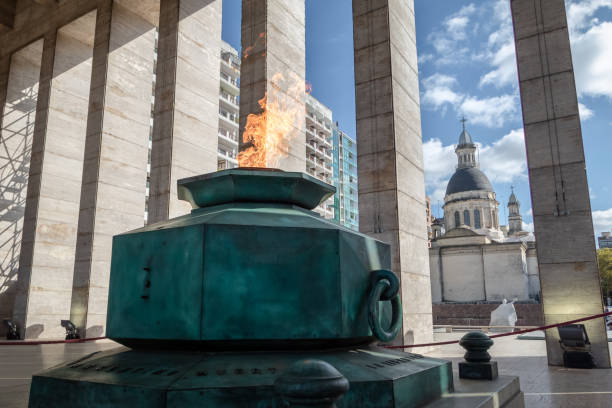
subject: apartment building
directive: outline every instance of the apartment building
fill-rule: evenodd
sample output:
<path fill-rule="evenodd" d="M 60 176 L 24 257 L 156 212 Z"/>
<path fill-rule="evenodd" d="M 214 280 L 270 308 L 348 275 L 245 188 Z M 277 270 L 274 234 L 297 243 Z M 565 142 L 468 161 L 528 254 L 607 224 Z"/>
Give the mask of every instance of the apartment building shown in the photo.
<path fill-rule="evenodd" d="M 309 93 L 306 97 L 306 167 L 305 172 L 322 181 L 337 186 L 337 194 L 320 205 L 314 210 L 326 218 L 334 219 L 351 228 L 358 230 L 356 142 L 336 127 L 333 121 L 333 112 Z M 239 104 L 240 56 L 237 50 L 227 43 L 222 41 L 220 69 L 221 77 L 219 91 L 218 170 L 238 167 L 237 157 L 239 134 Z"/>
<path fill-rule="evenodd" d="M 602 232 L 598 239 L 599 248 L 612 248 L 612 237 L 610 232 Z"/>
<path fill-rule="evenodd" d="M 329 184 L 335 184 L 333 181 L 333 163 L 334 151 L 332 131 L 333 130 L 332 111 L 316 99 L 311 95 L 307 93 L 306 103 L 306 172 L 310 175 Z M 334 198 L 332 197 L 315 209 L 320 214 L 324 217 L 330 219 L 334 219 Z"/>
<path fill-rule="evenodd" d="M 334 219 L 340 223 L 354 230 L 358 230 L 358 200 L 357 167 L 357 155 L 356 142 L 347 134 L 338 128 L 337 122 L 332 129 L 333 141 L 333 177 L 337 192 L 334 198 Z"/>
<path fill-rule="evenodd" d="M 220 57 L 219 116 L 218 143 L 218 157 L 217 166 L 218 170 L 230 169 L 238 166 L 237 158 L 239 134 L 239 92 L 240 64 L 241 60 L 238 51 L 226 42 L 222 41 Z"/>

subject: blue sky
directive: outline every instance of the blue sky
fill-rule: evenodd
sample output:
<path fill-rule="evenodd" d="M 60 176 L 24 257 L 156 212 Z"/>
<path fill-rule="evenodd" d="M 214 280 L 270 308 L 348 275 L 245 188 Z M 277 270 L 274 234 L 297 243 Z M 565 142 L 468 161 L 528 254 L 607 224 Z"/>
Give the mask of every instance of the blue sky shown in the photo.
<path fill-rule="evenodd" d="M 435 215 L 442 212 L 436 209 L 438 201 L 442 202 L 446 184 L 456 165 L 453 147 L 462 128 L 458 120 L 464 114 L 468 119 L 468 129 L 480 147 L 481 167 L 492 181 L 500 202 L 500 222 L 505 223 L 505 206 L 513 184 L 520 202 L 526 228 L 532 228 L 531 207 L 522 130 L 522 122 L 509 5 L 509 0 L 480 0 L 476 1 L 436 0 L 434 8 L 431 1 L 415 0 L 422 112 L 422 124 L 427 192 L 431 196 Z M 611 129 L 612 70 L 612 0 L 566 0 L 577 85 L 581 110 L 582 126 L 594 220 L 596 231 L 612 230 L 612 186 L 608 179 L 612 147 Z M 355 135 L 351 0 L 306 0 L 306 18 L 307 80 L 313 85 L 313 95 L 333 110 L 335 119 L 348 134 Z M 223 38 L 239 49 L 240 43 L 240 0 L 224 0 Z"/>

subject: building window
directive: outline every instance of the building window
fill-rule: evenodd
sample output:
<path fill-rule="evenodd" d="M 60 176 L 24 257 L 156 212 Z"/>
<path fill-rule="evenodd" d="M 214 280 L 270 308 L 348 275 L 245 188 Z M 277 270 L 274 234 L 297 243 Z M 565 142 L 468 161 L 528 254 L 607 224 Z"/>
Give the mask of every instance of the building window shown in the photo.
<path fill-rule="evenodd" d="M 465 225 L 469 226 L 471 225 L 470 220 L 470 212 L 468 210 L 464 210 L 464 221 Z"/>
<path fill-rule="evenodd" d="M 477 209 L 475 209 L 474 212 L 474 226 L 476 229 L 480 229 L 481 227 L 480 211 Z"/>
<path fill-rule="evenodd" d="M 455 226 L 456 228 L 460 227 L 461 224 L 460 219 L 460 215 L 458 211 L 456 211 L 454 215 L 455 221 Z"/>

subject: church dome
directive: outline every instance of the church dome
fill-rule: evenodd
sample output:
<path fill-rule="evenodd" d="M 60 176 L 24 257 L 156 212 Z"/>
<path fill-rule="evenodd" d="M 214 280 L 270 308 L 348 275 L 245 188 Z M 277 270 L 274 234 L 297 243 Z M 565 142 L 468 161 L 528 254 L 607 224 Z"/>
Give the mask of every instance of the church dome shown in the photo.
<path fill-rule="evenodd" d="M 459 168 L 451 178 L 447 186 L 446 195 L 456 193 L 476 190 L 492 192 L 494 191 L 492 186 L 486 175 L 476 167 L 469 167 L 465 168 Z"/>

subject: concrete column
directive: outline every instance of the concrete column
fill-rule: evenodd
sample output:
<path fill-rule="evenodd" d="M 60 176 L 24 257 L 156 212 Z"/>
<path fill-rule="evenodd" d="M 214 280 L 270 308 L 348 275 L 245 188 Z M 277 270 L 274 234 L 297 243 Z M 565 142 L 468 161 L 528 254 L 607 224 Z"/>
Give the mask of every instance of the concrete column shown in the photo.
<path fill-rule="evenodd" d="M 545 324 L 551 324 L 599 313 L 603 310 L 581 130 L 564 0 L 511 0 L 527 154 L 541 288 Z M 598 367 L 610 367 L 608 344 L 603 319 L 584 322 L 592 345 L 592 351 Z M 557 329 L 546 331 L 548 360 L 550 365 L 562 365 L 562 358 Z"/>
<path fill-rule="evenodd" d="M 426 206 L 423 165 L 414 6 L 413 0 L 353 0 L 358 164 L 360 231 L 392 245 L 392 268 L 401 278 L 404 313 L 403 326 L 403 337 L 396 342 L 408 344 L 428 342 L 432 339 L 432 313 L 426 218 Z"/>
<path fill-rule="evenodd" d="M 103 335 L 105 327 L 112 241 L 112 236 L 144 225 L 148 149 L 150 128 L 156 23 L 159 17 L 159 11 L 153 1 L 127 2 L 126 6 L 138 6 L 142 9 L 129 9 L 124 6 L 125 1 L 115 1 L 107 0 L 98 10 L 93 58 L 92 85 L 90 94 L 80 206 L 70 319 L 86 337 L 95 337 Z"/>
<path fill-rule="evenodd" d="M 5 0 L 0 3 L 0 29 L 12 29 L 14 25 L 14 21 L 17 1 L 15 0 Z"/>
<path fill-rule="evenodd" d="M 96 13 L 92 11 L 58 30 L 56 40 L 51 36 L 45 39 L 43 53 L 40 84 L 25 212 L 21 251 L 18 290 L 14 314 L 22 335 L 28 338 L 59 338 L 66 333 L 60 325 L 60 320 L 70 317 L 70 304 L 79 212 L 79 206 L 92 62 L 93 43 Z"/>
<path fill-rule="evenodd" d="M 242 55 L 240 93 L 240 128 L 239 155 L 238 159 L 240 166 L 274 167 L 289 171 L 304 172 L 306 168 L 305 99 L 305 0 L 242 0 Z M 264 101 L 267 105 L 266 111 L 262 107 L 260 101 Z M 259 126 L 254 126 L 257 120 L 261 121 Z"/>
<path fill-rule="evenodd" d="M 150 195 L 148 207 L 148 221 L 152 223 L 187 213 L 190 209 L 189 205 L 177 199 L 176 184 L 177 179 L 217 171 L 218 119 L 220 75 L 220 56 L 222 0 L 161 0 L 159 31 L 151 168 Z"/>
<path fill-rule="evenodd" d="M 4 108 L 0 113 L 0 278 L 0 319 L 12 319 L 16 291 L 24 212 L 35 119 L 43 44 L 42 38 L 15 53 L 10 58 L 10 71 L 7 57 L 0 64 L 0 89 L 5 90 L 0 95 L 0 106 Z M 4 333 L 4 326 L 0 331 Z"/>

